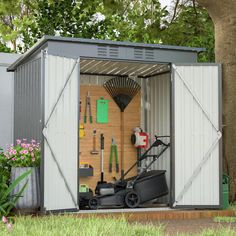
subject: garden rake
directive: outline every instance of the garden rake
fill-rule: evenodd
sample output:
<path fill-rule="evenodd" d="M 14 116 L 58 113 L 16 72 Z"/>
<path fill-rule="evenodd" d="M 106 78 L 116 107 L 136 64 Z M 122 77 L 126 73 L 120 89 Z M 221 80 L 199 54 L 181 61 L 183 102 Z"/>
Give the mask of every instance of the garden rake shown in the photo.
<path fill-rule="evenodd" d="M 107 91 L 116 103 L 120 109 L 121 115 L 121 179 L 123 179 L 124 175 L 124 111 L 125 109 L 131 101 L 140 90 L 141 88 L 139 84 L 133 80 L 128 77 L 114 77 L 104 83 L 104 86 Z"/>

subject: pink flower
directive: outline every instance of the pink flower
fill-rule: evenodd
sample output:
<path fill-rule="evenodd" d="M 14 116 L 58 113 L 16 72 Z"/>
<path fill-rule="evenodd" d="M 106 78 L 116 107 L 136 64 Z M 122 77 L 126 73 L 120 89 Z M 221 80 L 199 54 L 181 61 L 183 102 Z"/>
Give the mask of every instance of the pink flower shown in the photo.
<path fill-rule="evenodd" d="M 16 161 L 16 158 L 12 158 L 13 161 Z"/>
<path fill-rule="evenodd" d="M 23 150 L 24 155 L 25 154 L 28 154 L 28 150 Z"/>
<path fill-rule="evenodd" d="M 20 160 L 24 160 L 25 157 L 23 156 L 19 157 L 22 159 Z"/>
<path fill-rule="evenodd" d="M 20 145 L 21 144 L 21 140 L 19 139 L 16 140 L 17 145 Z"/>
<path fill-rule="evenodd" d="M 7 217 L 3 216 L 2 218 L 2 222 L 5 224 L 9 222 L 8 221 Z"/>
<path fill-rule="evenodd" d="M 12 224 L 8 223 L 7 224 L 6 226 L 9 231 L 11 231 L 13 228 Z"/>
<path fill-rule="evenodd" d="M 29 147 L 29 151 L 32 152 L 33 150 L 33 148 L 31 147 Z"/>
<path fill-rule="evenodd" d="M 35 158 L 32 158 L 32 162 L 35 162 Z"/>
<path fill-rule="evenodd" d="M 24 148 L 26 148 L 26 144 L 25 143 L 21 143 L 21 147 Z"/>
<path fill-rule="evenodd" d="M 17 153 L 16 149 L 15 151 L 14 149 L 12 152 L 13 155 L 16 155 Z"/>
<path fill-rule="evenodd" d="M 31 141 L 31 143 L 35 143 L 36 142 L 33 138 Z"/>
<path fill-rule="evenodd" d="M 24 150 L 21 150 L 20 153 L 22 156 L 24 154 Z"/>

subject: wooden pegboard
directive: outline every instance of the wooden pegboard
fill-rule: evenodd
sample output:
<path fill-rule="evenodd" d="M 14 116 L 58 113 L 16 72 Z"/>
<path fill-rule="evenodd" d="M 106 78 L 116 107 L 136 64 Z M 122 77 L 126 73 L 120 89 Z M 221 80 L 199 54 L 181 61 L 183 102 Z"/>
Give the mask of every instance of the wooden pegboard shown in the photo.
<path fill-rule="evenodd" d="M 93 166 L 94 170 L 94 176 L 90 177 L 80 177 L 80 184 L 86 184 L 94 191 L 97 183 L 100 179 L 100 134 L 103 133 L 105 138 L 104 163 L 104 176 L 106 181 L 112 181 L 113 177 L 120 178 L 120 173 L 115 173 L 115 159 L 113 156 L 113 172 L 109 174 L 109 160 L 110 152 L 111 138 L 114 137 L 116 141 L 118 149 L 119 165 L 120 163 L 121 152 L 120 143 L 121 132 L 120 125 L 121 125 L 120 118 L 120 109 L 102 86 L 90 85 L 81 85 L 80 90 L 80 95 L 82 103 L 81 110 L 81 124 L 84 124 L 85 129 L 85 136 L 80 141 L 80 161 L 85 162 L 89 162 Z M 124 165 L 126 170 L 136 161 L 137 157 L 137 153 L 135 148 L 131 143 L 130 138 L 133 128 L 140 125 L 140 104 L 141 100 L 140 93 L 135 96 L 131 102 L 125 110 L 124 114 L 125 124 L 125 131 L 124 148 L 125 152 L 124 157 Z M 108 124 L 100 124 L 96 123 L 96 100 L 100 98 L 109 99 Z M 93 120 L 92 124 L 89 123 L 89 117 L 87 117 L 87 122 L 85 125 L 83 120 L 85 109 L 86 96 L 88 91 L 89 91 L 91 99 L 91 104 Z M 97 129 L 97 150 L 99 150 L 99 155 L 91 155 L 90 152 L 93 147 L 93 129 Z M 137 170 L 138 169 L 134 168 L 127 177 L 133 176 L 137 174 Z"/>

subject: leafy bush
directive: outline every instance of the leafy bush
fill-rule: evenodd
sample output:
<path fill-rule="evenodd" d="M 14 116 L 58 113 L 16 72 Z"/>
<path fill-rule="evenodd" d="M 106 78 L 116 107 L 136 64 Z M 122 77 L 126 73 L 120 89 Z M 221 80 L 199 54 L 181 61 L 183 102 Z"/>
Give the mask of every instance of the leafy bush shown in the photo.
<path fill-rule="evenodd" d="M 40 163 L 40 144 L 33 140 L 32 139 L 30 143 L 27 143 L 27 139 L 23 139 L 23 140 L 18 139 L 16 142 L 17 143 L 15 146 L 11 145 L 7 148 L 7 150 L 4 154 L 4 158 L 8 160 L 8 164 L 12 167 L 38 167 Z"/>
<path fill-rule="evenodd" d="M 9 185 L 5 182 L 0 182 L 0 216 L 7 216 L 13 208 L 14 208 L 17 201 L 21 196 L 27 185 L 27 181 L 18 193 L 14 195 L 11 195 L 11 193 L 16 186 L 25 178 L 31 173 L 31 170 L 29 170 L 21 175 L 16 179 L 8 186 Z"/>
<path fill-rule="evenodd" d="M 0 148 L 0 183 L 9 183 L 10 177 L 10 169 L 11 171 L 10 160 L 6 158 L 5 157 L 5 156 L 3 152 L 3 150 L 4 149 Z"/>

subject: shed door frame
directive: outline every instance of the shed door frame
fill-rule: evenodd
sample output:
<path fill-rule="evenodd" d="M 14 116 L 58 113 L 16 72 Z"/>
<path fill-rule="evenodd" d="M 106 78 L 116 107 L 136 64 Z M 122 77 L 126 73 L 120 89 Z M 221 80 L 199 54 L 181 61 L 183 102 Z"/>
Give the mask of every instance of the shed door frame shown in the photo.
<path fill-rule="evenodd" d="M 217 209 L 221 207 L 222 205 L 222 164 L 223 166 L 222 157 L 222 71 L 221 64 L 215 63 L 172 63 L 171 66 L 171 207 L 174 208 L 213 208 Z M 219 147 L 219 201 L 220 205 L 176 205 L 175 202 L 175 198 L 178 196 L 175 196 L 175 79 L 176 81 L 175 74 L 177 65 L 178 66 L 217 66 L 218 68 L 218 106 L 219 112 L 218 116 L 219 124 L 219 130 L 218 128 L 219 134 L 219 141 L 218 139 Z M 183 85 L 188 89 L 187 84 Z M 184 186 L 185 188 L 186 186 L 186 182 Z"/>

